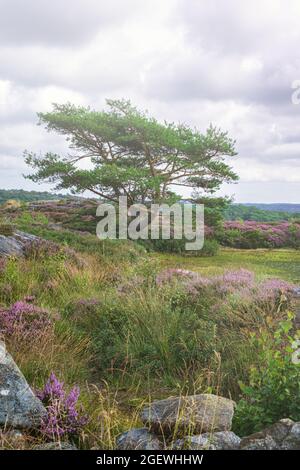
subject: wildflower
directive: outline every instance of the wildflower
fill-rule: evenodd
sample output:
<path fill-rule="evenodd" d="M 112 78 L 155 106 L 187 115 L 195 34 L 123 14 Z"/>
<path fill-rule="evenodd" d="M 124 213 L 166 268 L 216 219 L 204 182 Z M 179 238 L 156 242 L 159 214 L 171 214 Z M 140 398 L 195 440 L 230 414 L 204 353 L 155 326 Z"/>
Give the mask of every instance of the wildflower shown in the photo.
<path fill-rule="evenodd" d="M 78 406 L 78 401 L 80 393 L 79 387 L 75 386 L 67 393 L 64 388 L 64 383 L 59 381 L 53 372 L 45 385 L 43 390 L 36 391 L 36 396 L 42 401 L 45 406 L 47 411 L 47 415 L 42 422 L 41 431 L 47 438 L 60 438 L 63 436 L 78 436 L 88 420 L 83 411 L 83 408 Z"/>

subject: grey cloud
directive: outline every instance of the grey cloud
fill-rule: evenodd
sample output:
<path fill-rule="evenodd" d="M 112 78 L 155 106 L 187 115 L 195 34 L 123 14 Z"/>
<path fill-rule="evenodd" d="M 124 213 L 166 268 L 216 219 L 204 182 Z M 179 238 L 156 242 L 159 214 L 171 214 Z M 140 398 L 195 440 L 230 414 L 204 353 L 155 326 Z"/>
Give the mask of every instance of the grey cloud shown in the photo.
<path fill-rule="evenodd" d="M 299 203 L 300 186 L 300 182 L 285 182 L 279 179 L 275 181 L 263 182 L 258 182 L 254 180 L 245 182 L 243 180 L 233 187 L 224 186 L 223 190 L 225 194 L 229 194 L 234 196 L 236 201 L 241 202 L 249 202 L 280 203 L 286 201 L 292 203 Z"/>
<path fill-rule="evenodd" d="M 212 0 L 208 2 L 204 0 L 178 0 L 177 20 L 182 22 L 188 41 L 198 47 L 202 47 L 207 50 L 213 50 L 226 55 L 247 55 L 257 53 L 266 57 L 270 52 L 272 56 L 278 55 L 285 46 L 288 37 L 289 46 L 296 53 L 300 35 L 298 30 L 299 18 L 299 2 L 295 0 L 284 2 L 280 0 L 256 0 L 246 4 L 239 0 Z"/>
<path fill-rule="evenodd" d="M 45 86 L 53 85 L 76 91 L 81 91 L 90 96 L 100 91 L 109 93 L 113 90 L 139 86 L 139 71 L 142 67 L 141 56 L 133 50 L 126 31 L 112 28 L 108 33 L 99 32 L 94 38 L 93 43 L 81 48 L 69 50 L 53 48 L 47 48 L 35 45 L 31 45 L 21 48 L 14 46 L 0 47 L 0 79 L 9 80 L 20 86 L 34 89 Z"/>
<path fill-rule="evenodd" d="M 137 6 L 137 2 L 127 0 L 120 2 L 116 0 L 104 1 L 92 0 L 0 0 L 0 40 L 2 44 L 14 44 L 22 47 L 27 44 L 33 44 L 48 45 L 52 47 L 80 46 L 86 41 L 90 40 L 99 29 L 104 29 L 113 23 L 117 23 L 124 20 L 129 10 Z"/>
<path fill-rule="evenodd" d="M 157 62 L 153 62 L 146 78 L 145 87 L 145 93 L 150 96 L 170 101 L 177 100 L 181 101 L 198 99 L 209 100 L 237 100 L 241 102 L 269 106 L 274 108 L 279 107 L 290 107 L 292 91 L 291 86 L 296 77 L 300 76 L 300 62 L 296 59 L 290 59 L 290 63 L 286 66 L 276 57 L 272 60 L 268 59 L 264 62 L 251 64 L 251 56 L 248 61 L 246 56 L 228 56 L 199 49 L 192 54 L 178 55 L 169 60 L 165 57 L 158 58 Z"/>

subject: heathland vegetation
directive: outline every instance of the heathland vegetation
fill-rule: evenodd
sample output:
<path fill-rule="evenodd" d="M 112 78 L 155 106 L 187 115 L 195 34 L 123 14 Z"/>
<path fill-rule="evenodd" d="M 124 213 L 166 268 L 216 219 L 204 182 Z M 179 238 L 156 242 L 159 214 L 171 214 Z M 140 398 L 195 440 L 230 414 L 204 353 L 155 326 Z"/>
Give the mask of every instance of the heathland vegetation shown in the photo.
<path fill-rule="evenodd" d="M 237 401 L 232 429 L 241 437 L 285 418 L 300 422 L 300 365 L 292 359 L 297 338 L 293 294 L 300 283 L 300 225 L 296 219 L 271 221 L 223 220 L 227 200 L 213 198 L 212 194 L 222 182 L 236 180 L 236 176 L 223 159 L 235 155 L 234 142 L 224 133 L 212 127 L 203 135 L 184 126 L 162 124 L 138 111 L 127 102 L 111 101 L 109 111 L 99 113 L 69 105 L 55 107 L 53 112 L 39 116 L 49 129 L 70 137 L 74 156 L 65 158 L 49 153 L 43 157 L 26 153 L 26 160 L 34 169 L 31 180 L 56 182 L 57 189 L 67 189 L 79 193 L 88 189 L 101 197 L 112 201 L 125 193 L 132 202 L 172 202 L 181 198 L 172 189 L 176 183 L 194 190 L 193 201 L 206 203 L 206 245 L 200 256 L 195 253 L 184 254 L 181 240 L 159 240 L 140 243 L 127 240 L 99 240 L 95 234 L 97 201 L 84 199 L 7 204 L 0 208 L 0 241 L 5 247 L 5 256 L 0 257 L 0 335 L 37 396 L 44 403 L 47 412 L 38 431 L 25 433 L 21 443 L 7 433 L 0 434 L 3 448 L 26 448 L 49 441 L 69 441 L 84 449 L 114 449 L 120 433 L 142 425 L 138 412 L 155 399 L 203 393 L 220 395 Z M 90 158 L 90 170 L 83 170 L 76 162 Z M 170 446 L 178 435 L 176 429 L 165 445 Z M 13 256 L 6 256 L 9 249 L 15 250 Z M 24 233 L 36 236 L 25 239 Z"/>
<path fill-rule="evenodd" d="M 281 357 L 278 352 L 290 347 L 292 316 L 287 316 L 290 306 L 290 291 L 299 281 L 300 252 L 295 250 L 242 250 L 222 249 L 217 255 L 208 258 L 167 254 L 147 253 L 143 247 L 130 241 L 99 241 L 94 235 L 52 226 L 48 216 L 19 209 L 1 214 L 15 227 L 41 236 L 44 241 L 30 242 L 21 258 L 2 259 L 0 282 L 1 317 L 0 328 L 8 348 L 33 388 L 41 390 L 50 378 L 44 396 L 50 387 L 58 388 L 64 412 L 49 408 L 55 416 L 45 423 L 42 435 L 31 438 L 34 442 L 51 438 L 75 439 L 82 448 L 114 448 L 116 437 L 123 431 L 139 425 L 138 410 L 152 399 L 174 395 L 210 392 L 233 398 L 239 403 L 233 427 L 241 436 L 287 416 L 299 421 L 299 395 L 295 387 L 299 380 L 299 366 L 290 364 L 288 355 Z M 73 424 L 74 403 L 77 399 L 83 408 Z M 65 398 L 73 387 L 77 387 L 68 403 L 72 410 L 66 410 Z M 57 382 L 64 382 L 63 392 Z M 253 416 L 253 399 L 257 410 Z"/>

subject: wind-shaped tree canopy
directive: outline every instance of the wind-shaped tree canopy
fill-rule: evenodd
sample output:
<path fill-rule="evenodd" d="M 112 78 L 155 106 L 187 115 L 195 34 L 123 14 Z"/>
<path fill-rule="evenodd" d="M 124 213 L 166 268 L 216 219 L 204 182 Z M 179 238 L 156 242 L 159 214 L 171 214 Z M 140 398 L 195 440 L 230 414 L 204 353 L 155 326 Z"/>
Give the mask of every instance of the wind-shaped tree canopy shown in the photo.
<path fill-rule="evenodd" d="M 119 195 L 127 196 L 130 203 L 139 202 L 165 202 L 174 200 L 176 188 L 187 188 L 205 193 L 211 193 L 218 189 L 222 183 L 237 180 L 237 176 L 224 159 L 235 155 L 235 142 L 219 129 L 211 126 L 203 134 L 185 125 L 157 121 L 146 113 L 138 111 L 128 100 L 107 100 L 108 109 L 100 112 L 70 104 L 54 104 L 52 112 L 38 114 L 41 124 L 45 125 L 48 131 L 54 131 L 65 136 L 69 142 L 71 153 L 65 157 L 49 152 L 42 156 L 25 151 L 26 162 L 36 171 L 26 177 L 34 181 L 55 183 L 55 190 L 68 189 L 75 193 L 80 193 L 87 190 L 107 200 L 116 201 Z"/>

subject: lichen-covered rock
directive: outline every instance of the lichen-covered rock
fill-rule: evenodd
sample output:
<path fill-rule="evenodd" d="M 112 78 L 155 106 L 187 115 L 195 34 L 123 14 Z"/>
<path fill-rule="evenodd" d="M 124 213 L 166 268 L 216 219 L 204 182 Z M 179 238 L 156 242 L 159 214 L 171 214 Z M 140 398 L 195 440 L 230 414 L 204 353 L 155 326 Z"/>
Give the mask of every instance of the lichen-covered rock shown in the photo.
<path fill-rule="evenodd" d="M 283 450 L 300 450 L 300 422 L 296 422 L 298 423 L 294 423 L 290 430 L 288 434 L 283 440 L 281 443 L 281 445 L 280 449 Z"/>
<path fill-rule="evenodd" d="M 281 420 L 262 431 L 264 435 L 268 435 L 272 437 L 277 443 L 280 443 L 289 435 L 290 431 L 294 425 L 295 424 L 293 420 L 287 419 L 281 419 Z"/>
<path fill-rule="evenodd" d="M 151 405 L 144 408 L 141 413 L 141 418 L 144 424 L 149 427 L 151 431 L 161 434 L 169 434 L 175 431 L 183 435 L 193 432 L 199 434 L 216 431 L 225 431 L 230 430 L 234 411 L 234 402 L 229 399 L 210 394 L 200 394 L 191 396 L 170 398 L 163 400 L 153 402 Z"/>
<path fill-rule="evenodd" d="M 230 431 L 225 431 L 221 432 L 211 433 L 206 433 L 195 436 L 187 436 L 182 439 L 176 441 L 173 448 L 178 450 L 182 449 L 195 450 L 238 450 L 240 445 L 241 439 L 237 435 Z"/>
<path fill-rule="evenodd" d="M 55 450 L 53 451 L 60 450 L 78 450 L 76 446 L 68 442 L 49 442 L 51 443 L 46 443 L 37 445 L 32 448 L 32 450 Z"/>
<path fill-rule="evenodd" d="M 162 447 L 160 440 L 153 434 L 149 432 L 146 428 L 139 428 L 135 429 L 132 429 L 118 437 L 117 442 L 117 450 L 160 450 Z"/>
<path fill-rule="evenodd" d="M 260 432 L 243 438 L 240 445 L 240 450 L 300 450 L 300 422 L 296 423 L 289 419 L 283 419 Z"/>
<path fill-rule="evenodd" d="M 46 410 L 40 400 L 35 396 L 23 375 L 11 357 L 6 351 L 5 344 L 0 340 L 0 426 L 25 429 L 28 428 L 30 429 L 39 427 L 42 419 L 46 414 Z"/>
<path fill-rule="evenodd" d="M 15 256 L 19 257 L 23 256 L 24 252 L 24 248 L 28 242 L 39 239 L 36 236 L 22 232 L 17 230 L 10 236 L 0 235 L 0 256 L 4 256 L 6 257 L 11 256 Z"/>
<path fill-rule="evenodd" d="M 274 439 L 270 436 L 264 436 L 262 432 L 261 434 L 260 432 L 244 438 L 241 441 L 240 446 L 240 450 L 274 450 L 278 449 L 278 446 Z"/>

